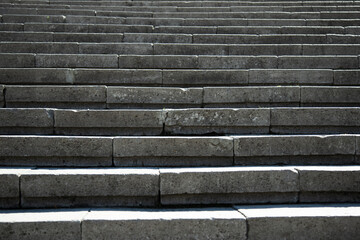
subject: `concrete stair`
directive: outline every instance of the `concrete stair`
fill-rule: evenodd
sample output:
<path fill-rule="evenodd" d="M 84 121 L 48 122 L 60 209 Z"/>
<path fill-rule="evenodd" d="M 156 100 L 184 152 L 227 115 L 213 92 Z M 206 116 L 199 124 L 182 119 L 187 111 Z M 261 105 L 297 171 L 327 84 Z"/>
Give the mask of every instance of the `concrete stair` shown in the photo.
<path fill-rule="evenodd" d="M 268 1 L 262 0 L 240 1 L 197 1 L 45 0 L 3 0 L 0 4 L 0 183 L 0 239 L 358 239 L 360 216 L 360 1 Z"/>

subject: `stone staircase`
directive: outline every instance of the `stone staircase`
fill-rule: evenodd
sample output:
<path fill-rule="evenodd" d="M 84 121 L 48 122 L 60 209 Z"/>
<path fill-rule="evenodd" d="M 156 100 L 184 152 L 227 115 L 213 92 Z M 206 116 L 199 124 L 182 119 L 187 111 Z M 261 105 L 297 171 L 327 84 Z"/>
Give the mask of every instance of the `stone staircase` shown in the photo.
<path fill-rule="evenodd" d="M 283 1 L 247 0 L 206 1 L 36 0 L 2 0 L 0 6 L 0 167 L 0 239 L 302 239 L 359 239 L 360 228 L 360 1 Z"/>

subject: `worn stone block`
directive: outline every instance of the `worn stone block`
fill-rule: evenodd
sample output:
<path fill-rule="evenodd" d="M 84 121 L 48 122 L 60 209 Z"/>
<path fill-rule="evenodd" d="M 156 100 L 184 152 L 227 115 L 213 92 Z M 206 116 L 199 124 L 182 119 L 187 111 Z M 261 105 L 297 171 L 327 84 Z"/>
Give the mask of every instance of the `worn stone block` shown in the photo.
<path fill-rule="evenodd" d="M 144 135 L 159 135 L 163 130 L 164 114 L 162 110 L 86 110 L 57 110 L 54 112 L 55 128 L 56 133 L 68 135 Z"/>
<path fill-rule="evenodd" d="M 201 34 L 199 33 L 206 34 L 215 34 L 216 32 L 217 27 L 213 26 L 203 26 L 199 27 L 195 26 L 155 26 L 154 30 L 152 31 L 155 33 L 175 33 L 194 34 L 196 33 Z"/>
<path fill-rule="evenodd" d="M 118 56 L 109 54 L 105 55 L 96 54 L 85 54 L 81 55 L 71 54 L 63 54 L 59 55 L 51 54 L 37 54 L 36 57 L 36 67 L 51 68 L 118 68 Z"/>
<path fill-rule="evenodd" d="M 327 136 L 319 135 L 301 135 L 265 136 L 243 136 L 234 138 L 234 144 L 235 164 L 240 165 L 261 165 L 284 164 L 298 165 L 305 164 L 317 165 L 332 164 L 353 164 L 354 160 L 355 148 L 354 144 L 355 140 L 355 136 L 343 135 L 331 135 Z"/>
<path fill-rule="evenodd" d="M 107 34 L 101 33 L 54 33 L 53 35 L 54 41 L 59 42 L 94 42 L 98 43 L 107 42 L 121 42 L 123 38 L 123 34 L 119 33 L 105 33 Z"/>
<path fill-rule="evenodd" d="M 307 20 L 303 19 L 248 19 L 247 24 L 249 26 L 306 26 L 307 24 Z"/>
<path fill-rule="evenodd" d="M 1 108 L 4 107 L 5 102 L 4 91 L 5 87 L 4 85 L 0 85 L 0 106 Z"/>
<path fill-rule="evenodd" d="M 278 56 L 278 64 L 279 62 L 278 68 L 291 69 L 346 69 L 358 68 L 359 66 L 358 60 L 356 56 L 335 56 L 330 56 Z"/>
<path fill-rule="evenodd" d="M 232 44 L 230 45 L 229 46 L 229 55 L 301 55 L 302 53 L 302 45 L 300 44 L 290 44 L 292 45 L 284 44 L 238 44 Z"/>
<path fill-rule="evenodd" d="M 3 68 L 28 68 L 35 67 L 35 54 L 17 53 L 0 53 L 0 67 Z"/>
<path fill-rule="evenodd" d="M 89 25 L 88 26 L 88 32 L 91 33 L 126 33 L 124 32 L 133 33 L 152 33 L 153 31 L 152 26 L 150 25 L 127 25 L 107 24 L 91 24 Z"/>
<path fill-rule="evenodd" d="M 67 108 L 106 108 L 106 86 L 7 86 L 6 99 L 7 107 L 44 107 Z"/>
<path fill-rule="evenodd" d="M 294 168 L 278 167 L 225 167 L 221 168 L 192 168 L 170 169 L 160 169 L 160 185 L 161 203 L 165 205 L 198 204 L 223 204 L 246 203 L 288 203 L 297 201 L 298 183 L 298 175 Z"/>
<path fill-rule="evenodd" d="M 24 29 L 24 24 L 20 23 L 2 23 L 0 26 L 0 31 L 4 32 L 5 31 L 23 31 Z"/>
<path fill-rule="evenodd" d="M 232 138 L 226 137 L 119 137 L 114 139 L 114 162 L 116 166 L 210 166 L 227 166 L 232 165 L 233 159 L 233 142 Z"/>
<path fill-rule="evenodd" d="M 127 69 L 132 68 L 153 69 L 172 69 L 170 68 L 181 69 L 198 68 L 199 63 L 198 62 L 198 56 L 192 55 L 158 55 L 154 56 L 144 55 L 119 55 L 119 68 L 123 68 Z"/>
<path fill-rule="evenodd" d="M 334 84 L 337 85 L 360 85 L 360 71 L 358 70 L 337 70 L 335 71 L 334 72 Z"/>
<path fill-rule="evenodd" d="M 66 17 L 66 23 L 74 23 L 93 24 L 122 24 L 125 22 L 125 18 L 121 17 L 111 17 L 93 16 L 72 16 L 70 15 Z"/>
<path fill-rule="evenodd" d="M 0 133 L 3 134 L 52 134 L 54 121 L 53 118 L 53 113 L 51 110 L 43 109 L 37 109 L 15 108 L 0 108 Z"/>
<path fill-rule="evenodd" d="M 204 44 L 154 44 L 154 54 L 157 55 L 228 55 L 228 46 L 226 45 Z"/>
<path fill-rule="evenodd" d="M 50 210 L 8 210 L 0 212 L 0 232 L 2 232 L 2 237 L 9 240 L 24 239 L 30 240 L 31 239 L 60 239 L 64 240 L 69 239 L 81 239 L 81 222 L 82 220 L 88 212 L 87 210 L 55 210 Z"/>
<path fill-rule="evenodd" d="M 82 54 L 131 54 L 148 55 L 152 55 L 153 53 L 153 48 L 152 44 L 148 43 L 120 43 L 122 44 L 116 43 L 98 43 L 94 44 L 82 43 L 79 46 L 79 52 Z"/>
<path fill-rule="evenodd" d="M 53 53 L 57 54 L 61 53 L 64 54 L 68 53 L 69 54 L 74 53 L 74 54 L 78 53 L 78 44 L 76 43 L 28 43 L 20 42 L 16 43 L 10 42 L 5 42 L 7 43 L 2 42 L 1 44 L 0 42 L 0 52 L 5 53 Z"/>
<path fill-rule="evenodd" d="M 350 106 L 359 106 L 360 98 L 360 87 L 301 87 L 301 102 L 302 106 L 345 106 L 343 107 Z"/>
<path fill-rule="evenodd" d="M 237 239 L 246 240 L 246 222 L 244 217 L 230 208 L 194 208 L 192 209 L 124 209 L 102 210 L 94 210 L 89 213 L 83 221 L 82 226 L 82 236 L 84 240 L 97 239 L 142 239 L 146 238 L 157 239 L 166 239 L 177 238 L 200 239 Z"/>
<path fill-rule="evenodd" d="M 122 206 L 155 206 L 158 200 L 159 184 L 159 171 L 155 169 L 138 169 L 61 169 L 35 170 L 26 173 L 21 176 L 21 203 L 22 207 L 82 207 L 95 206 L 99 207 Z"/>
<path fill-rule="evenodd" d="M 2 135 L 0 138 L 0 143 L 2 147 L 0 150 L 0 163 L 4 166 L 87 166 L 112 166 L 112 139 L 103 137 L 77 137 L 55 136 L 10 136 Z"/>
<path fill-rule="evenodd" d="M 279 84 L 294 85 L 332 85 L 333 81 L 333 70 L 326 70 L 322 69 L 316 70 L 307 70 L 303 69 L 299 70 L 277 69 L 250 69 L 249 74 L 249 84 L 274 84 L 281 85 Z"/>
<path fill-rule="evenodd" d="M 158 43 L 192 43 L 192 35 L 188 34 L 170 34 L 150 33 L 124 33 L 124 37 L 123 41 L 126 42 L 139 42 Z"/>
<path fill-rule="evenodd" d="M 229 85 L 233 86 L 244 85 L 248 85 L 248 80 L 249 70 L 163 70 L 163 84 L 167 86 L 193 86 L 216 85 L 220 86 Z"/>
<path fill-rule="evenodd" d="M 359 133 L 360 131 L 359 121 L 360 115 L 360 108 L 281 108 L 271 110 L 271 131 L 274 133 L 336 133 Z"/>
<path fill-rule="evenodd" d="M 268 133 L 270 124 L 270 109 L 257 109 L 253 108 L 241 109 L 217 109 L 193 109 L 171 110 L 167 110 L 165 122 L 165 132 L 176 135 L 179 134 L 244 134 L 249 134 Z"/>
<path fill-rule="evenodd" d="M 307 45 L 303 45 L 303 54 L 306 55 L 351 55 L 360 54 L 359 45 L 351 44 L 313 44 L 309 45 L 305 44 Z"/>
<path fill-rule="evenodd" d="M 107 104 L 109 108 L 159 108 L 170 107 L 174 108 L 191 107 L 201 107 L 202 101 L 202 96 L 203 92 L 202 88 L 174 88 L 162 87 L 154 88 L 144 87 L 108 87 L 107 92 Z"/>
<path fill-rule="evenodd" d="M 280 106 L 299 106 L 300 98 L 300 87 L 226 87 L 204 87 L 204 103 L 205 107 L 256 107 L 273 106 L 271 105 Z"/>
<path fill-rule="evenodd" d="M 24 31 L 37 32 L 43 32 L 39 35 L 42 35 L 44 31 L 45 32 L 64 32 L 81 33 L 85 33 L 89 32 L 89 26 L 91 25 L 86 24 L 82 24 L 62 23 L 25 23 L 24 26 Z"/>
<path fill-rule="evenodd" d="M 288 239 L 356 239 L 360 233 L 359 227 L 360 221 L 360 209 L 359 205 L 344 204 L 312 205 L 306 205 L 296 204 L 298 205 L 256 206 L 239 206 L 235 207 L 246 216 L 249 231 L 247 236 L 249 240 L 277 239 L 281 236 Z"/>
<path fill-rule="evenodd" d="M 359 202 L 360 198 L 360 167 L 356 166 L 341 166 L 307 167 L 296 167 L 299 173 L 300 179 L 300 192 L 299 201 L 302 202 Z"/>
<path fill-rule="evenodd" d="M 281 27 L 277 26 L 218 26 L 217 29 L 217 33 L 220 34 L 280 34 L 281 32 Z"/>
<path fill-rule="evenodd" d="M 2 34 L 0 36 L 0 40 L 3 41 L 10 41 L 33 42 L 52 42 L 53 40 L 53 33 L 43 33 L 25 32 L 21 31 L 19 32 L 2 32 Z"/>
<path fill-rule="evenodd" d="M 271 56 L 199 56 L 199 68 L 206 69 L 239 69 L 260 68 L 277 68 L 277 57 Z"/>
<path fill-rule="evenodd" d="M 47 15 L 49 16 L 43 15 L 25 15 L 7 14 L 3 14 L 2 17 L 3 22 L 8 23 L 19 23 L 36 22 L 40 22 L 59 23 L 64 23 L 66 19 L 67 20 L 65 16 L 59 15 Z"/>
<path fill-rule="evenodd" d="M 119 86 L 124 85 L 128 85 L 135 86 L 133 85 L 150 86 L 160 86 L 162 82 L 162 70 L 153 70 L 145 69 L 147 70 L 135 69 L 77 69 L 73 71 L 73 75 L 75 79 L 75 84 L 98 84 L 115 85 Z"/>
<path fill-rule="evenodd" d="M 280 33 L 285 34 L 327 34 L 331 33 L 336 34 L 344 34 L 345 32 L 344 28 L 339 26 L 282 26 L 281 29 Z"/>

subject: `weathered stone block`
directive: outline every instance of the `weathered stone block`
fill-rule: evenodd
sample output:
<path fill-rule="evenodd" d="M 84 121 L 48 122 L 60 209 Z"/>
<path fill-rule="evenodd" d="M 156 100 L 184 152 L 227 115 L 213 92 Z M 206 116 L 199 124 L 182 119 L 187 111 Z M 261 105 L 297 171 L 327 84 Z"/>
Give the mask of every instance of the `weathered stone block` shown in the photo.
<path fill-rule="evenodd" d="M 0 150 L 0 161 L 1 165 L 12 166 L 112 166 L 112 138 L 98 137 L 75 137 L 53 136 L 4 136 L 0 136 L 0 143 L 2 147 Z"/>
<path fill-rule="evenodd" d="M 360 132 L 360 108 L 283 108 L 271 109 L 271 131 L 274 133 L 343 133 L 356 133 Z"/>
<path fill-rule="evenodd" d="M 293 164 L 291 165 L 302 164 L 353 164 L 354 162 L 355 146 L 354 148 L 355 136 L 343 135 L 326 136 L 318 135 L 300 135 L 278 136 L 268 136 L 243 136 L 234 138 L 234 144 L 235 164 L 244 165 L 260 165 L 283 164 Z"/>
<path fill-rule="evenodd" d="M 177 69 L 188 68 L 198 68 L 199 65 L 198 60 L 198 56 L 192 55 L 158 55 L 154 56 L 142 55 L 119 55 L 119 68 L 126 68 L 124 69 L 134 68 L 153 69 L 151 68 L 160 69 L 164 69 L 173 68 Z"/>
<path fill-rule="evenodd" d="M 35 42 L 52 42 L 53 40 L 53 33 L 43 33 L 25 32 L 21 31 L 19 32 L 2 32 L 2 34 L 0 36 L 0 40 L 3 41 L 8 41 Z"/>
<path fill-rule="evenodd" d="M 350 44 L 312 44 L 310 45 L 307 44 L 303 45 L 303 50 L 302 50 L 304 55 L 351 55 L 360 54 L 359 46 L 358 45 Z"/>
<path fill-rule="evenodd" d="M 5 31 L 24 31 L 24 24 L 20 23 L 2 23 L 0 26 L 0 31 L 4 32 Z"/>
<path fill-rule="evenodd" d="M 249 108 L 247 109 L 193 109 L 171 110 L 167 110 L 165 122 L 165 132 L 172 134 L 226 134 L 245 133 L 249 134 L 264 133 L 268 133 L 270 124 L 270 109 L 261 109 Z"/>
<path fill-rule="evenodd" d="M 202 44 L 154 44 L 154 54 L 157 55 L 228 55 L 228 46 L 226 45 Z"/>
<path fill-rule="evenodd" d="M 54 112 L 55 126 L 55 131 L 60 134 L 71 135 L 159 135 L 163 130 L 164 114 L 162 110 L 146 110 L 148 111 L 140 110 L 57 110 Z"/>
<path fill-rule="evenodd" d="M 23 239 L 60 239 L 64 240 L 69 239 L 81 239 L 81 222 L 82 220 L 88 212 L 87 210 L 75 210 L 23 210 L 22 211 L 16 210 L 8 210 L 0 212 L 0 232 L 2 232 L 2 238 L 10 240 Z"/>
<path fill-rule="evenodd" d="M 3 68 L 28 68 L 35 67 L 35 54 L 17 53 L 0 53 L 0 67 Z"/>
<path fill-rule="evenodd" d="M 42 109 L 37 109 L 15 108 L 0 108 L 0 133 L 3 134 L 52 134 L 54 121 L 53 118 L 53 114 L 52 110 Z"/>
<path fill-rule="evenodd" d="M 122 24 L 125 22 L 125 18 L 119 17 L 110 17 L 92 16 L 72 16 L 70 15 L 66 17 L 66 23 L 74 23 L 93 24 Z"/>
<path fill-rule="evenodd" d="M 277 57 L 273 56 L 199 56 L 199 68 L 210 69 L 239 69 L 260 68 L 277 68 Z"/>
<path fill-rule="evenodd" d="M 232 138 L 226 137 L 119 137 L 114 139 L 114 161 L 116 166 L 210 166 L 225 166 L 232 165 L 233 159 L 233 142 Z"/>
<path fill-rule="evenodd" d="M 298 183 L 298 175 L 294 168 L 278 167 L 226 167 L 222 168 L 192 168 L 170 169 L 160 169 L 160 185 L 161 203 L 165 205 L 194 204 L 223 204 L 246 203 L 288 203 L 297 201 Z"/>
<path fill-rule="evenodd" d="M 204 103 L 205 107 L 248 107 L 271 106 L 273 105 L 278 106 L 299 106 L 300 98 L 300 87 L 227 87 L 204 87 Z"/>
<path fill-rule="evenodd" d="M 134 33 L 149 33 L 153 32 L 152 26 L 150 25 L 127 25 L 107 24 L 90 24 L 92 25 L 88 25 L 88 32 L 91 33 L 123 33 L 127 32 Z"/>
<path fill-rule="evenodd" d="M 106 86 L 7 86 L 6 99 L 7 107 L 44 107 L 67 108 L 106 108 Z"/>
<path fill-rule="evenodd" d="M 76 43 L 27 43 L 21 42 L 15 43 L 11 42 L 8 42 L 4 43 L 0 43 L 0 52 L 7 53 L 59 53 L 65 54 L 68 53 L 78 53 L 78 44 Z"/>
<path fill-rule="evenodd" d="M 41 15 L 25 15 L 7 14 L 3 14 L 2 17 L 3 22 L 8 23 L 19 23 L 36 22 L 40 22 L 59 23 L 64 23 L 66 19 L 67 20 L 65 16 L 59 15 L 47 15 L 49 16 Z"/>
<path fill-rule="evenodd" d="M 301 55 L 302 53 L 302 45 L 300 44 L 290 44 L 292 45 L 284 44 L 238 44 L 230 44 L 229 47 L 229 55 Z"/>
<path fill-rule="evenodd" d="M 150 33 L 124 33 L 124 37 L 123 41 L 126 42 L 139 42 L 158 43 L 192 43 L 192 35 L 188 34 L 170 34 Z"/>
<path fill-rule="evenodd" d="M 157 205 L 159 189 L 159 171 L 155 169 L 142 169 L 138 168 L 136 169 L 59 169 L 35 170 L 26 173 L 21 176 L 21 203 L 22 207 L 78 207 L 99 206 L 103 207 L 118 206 L 153 206 Z"/>
<path fill-rule="evenodd" d="M 97 239 L 143 239 L 147 238 L 156 239 L 169 239 L 173 238 L 202 239 L 235 239 L 246 240 L 246 222 L 244 217 L 230 208 L 195 208 L 193 209 L 125 209 L 103 210 L 94 210 L 86 216 L 82 223 L 82 236 L 84 240 Z"/>
<path fill-rule="evenodd" d="M 302 106 L 359 106 L 360 98 L 360 87 L 301 87 L 301 100 Z"/>
<path fill-rule="evenodd" d="M 63 54 L 59 55 L 51 54 L 37 54 L 36 57 L 36 67 L 51 68 L 118 68 L 118 56 L 114 55 L 86 54 L 82 55 L 72 54 Z"/>
<path fill-rule="evenodd" d="M 0 85 L 0 106 L 1 108 L 4 107 L 5 100 L 4 93 L 5 86 L 4 85 Z"/>
<path fill-rule="evenodd" d="M 109 108 L 156 108 L 173 107 L 177 108 L 186 107 L 201 107 L 202 101 L 202 96 L 203 92 L 202 88 L 169 88 L 161 87 L 163 88 L 135 87 L 108 87 L 107 92 L 107 104 Z"/>
<path fill-rule="evenodd" d="M 356 56 L 278 56 L 278 68 L 291 69 L 324 69 L 328 68 L 333 69 L 347 69 L 358 68 L 359 66 L 358 60 Z"/>
<path fill-rule="evenodd" d="M 193 34 L 198 33 L 207 34 L 205 33 L 211 34 L 215 34 L 216 32 L 216 28 L 218 27 L 212 26 L 203 26 L 199 27 L 195 26 L 155 26 L 154 30 L 154 33 L 176 33 Z"/>
<path fill-rule="evenodd" d="M 299 201 L 302 202 L 359 202 L 360 198 L 360 167 L 356 166 L 341 166 L 307 167 L 296 167 L 297 171 L 298 170 L 300 178 L 300 192 Z"/>
<path fill-rule="evenodd" d="M 359 227 L 360 221 L 360 209 L 359 205 L 342 204 L 322 205 L 305 205 L 284 205 L 270 206 L 266 205 L 262 206 L 239 206 L 235 207 L 246 216 L 249 231 L 247 236 L 249 240 L 277 239 L 281 236 L 288 239 L 356 239 L 360 233 Z"/>
<path fill-rule="evenodd" d="M 358 70 L 336 70 L 338 71 L 334 71 L 334 84 L 337 85 L 360 85 L 360 71 Z"/>
<path fill-rule="evenodd" d="M 55 42 L 94 42 L 98 43 L 107 42 L 121 42 L 123 38 L 123 34 L 119 33 L 105 33 L 107 34 L 99 33 L 54 33 L 53 37 Z"/>
<path fill-rule="evenodd" d="M 153 53 L 153 48 L 152 44 L 148 43 L 99 43 L 93 44 L 85 43 L 81 43 L 79 46 L 79 52 L 82 54 L 131 54 L 148 55 L 152 55 Z"/>
<path fill-rule="evenodd" d="M 234 86 L 241 85 L 248 85 L 248 80 L 249 70 L 163 70 L 163 84 L 173 86 L 192 86 L 215 85 L 230 85 Z"/>

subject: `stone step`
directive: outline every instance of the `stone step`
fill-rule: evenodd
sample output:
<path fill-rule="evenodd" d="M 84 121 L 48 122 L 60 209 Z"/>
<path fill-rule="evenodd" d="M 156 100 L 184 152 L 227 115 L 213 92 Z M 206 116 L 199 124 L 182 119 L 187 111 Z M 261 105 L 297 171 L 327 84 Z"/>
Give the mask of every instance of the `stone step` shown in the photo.
<path fill-rule="evenodd" d="M 70 54 L 128 54 L 151 55 L 219 55 L 223 56 L 230 55 L 254 55 L 252 56 L 274 55 L 278 56 L 285 55 L 317 55 L 360 55 L 360 44 L 223 44 L 191 43 L 179 44 L 171 43 L 89 43 L 67 42 L 0 42 L 0 52 L 5 53 L 25 53 Z"/>
<path fill-rule="evenodd" d="M 1 134 L 48 134 L 71 135 L 174 135 L 202 135 L 211 134 L 215 135 L 232 134 L 290 134 L 294 133 L 309 134 L 324 133 L 328 134 L 335 133 L 360 133 L 360 124 L 359 120 L 360 111 L 359 107 L 289 107 L 285 108 L 213 108 L 162 109 L 153 110 L 145 109 L 89 110 L 76 110 L 12 108 L 0 108 L 1 115 L 0 130 Z"/>
<path fill-rule="evenodd" d="M 41 54 L 19 53 L 0 53 L 0 68 L 89 68 L 112 69 L 203 69 L 250 69 L 254 68 L 261 69 L 359 69 L 359 59 L 358 55 L 315 55 L 290 55 L 278 56 L 274 55 L 262 56 L 252 56 L 246 55 L 238 56 L 234 55 L 228 56 L 200 55 L 132 55 L 102 54 Z"/>
<path fill-rule="evenodd" d="M 199 204 L 206 205 L 213 204 L 218 205 L 222 204 L 311 203 L 316 202 L 327 203 L 335 201 L 339 202 L 358 202 L 360 195 L 359 188 L 354 183 L 359 181 L 360 166 L 313 166 L 283 167 L 276 166 L 256 167 L 247 167 L 231 166 L 233 167 L 171 168 L 123 168 L 53 169 L 32 169 L 0 168 L 0 176 L 5 184 L 1 188 L 1 199 L 3 203 L 1 207 L 5 207 L 10 202 L 13 208 L 48 208 L 71 207 L 130 207 L 185 206 Z"/>
<path fill-rule="evenodd" d="M 94 167 L 98 166 L 109 167 L 113 166 L 120 167 L 176 167 L 209 166 L 227 166 L 240 165 L 245 166 L 264 165 L 347 165 L 351 164 L 358 165 L 360 161 L 360 135 L 334 135 L 253 135 L 225 137 L 178 136 L 134 137 L 136 136 L 107 137 L 51 136 L 35 136 L 31 135 L 25 136 L 4 135 L 0 136 L 0 141 L 3 146 L 0 150 L 0 166 L 21 166 L 74 167 Z"/>
<path fill-rule="evenodd" d="M 84 108 L 103 109 L 108 108 L 112 109 L 131 108 L 178 108 L 203 107 L 210 108 L 212 107 L 223 108 L 256 107 L 267 107 L 271 106 L 282 107 L 291 106 L 295 107 L 304 106 L 340 106 L 344 107 L 348 106 L 360 107 L 360 87 L 332 86 L 283 86 L 221 87 L 186 88 L 166 87 L 116 87 L 101 85 L 96 86 L 78 85 L 68 86 L 64 85 L 60 86 L 48 86 L 44 85 L 36 86 L 27 86 L 5 85 L 0 87 L 0 107 L 6 103 L 6 108 L 67 108 L 71 109 Z"/>
<path fill-rule="evenodd" d="M 0 68 L 0 75 L 2 84 L 39 85 L 97 85 L 101 84 L 111 86 L 179 86 L 183 87 L 224 86 L 243 86 L 268 85 L 272 86 L 287 85 L 300 85 L 351 86 L 360 86 L 360 70 L 355 69 L 351 70 L 313 69 L 254 69 L 246 70 L 224 69 L 196 70 L 186 70 L 140 69 L 73 69 L 65 68 L 61 69 L 57 68 Z"/>
<path fill-rule="evenodd" d="M 253 206 L 245 205 L 232 207 L 212 208 L 193 208 L 169 209 L 165 208 L 159 209 L 114 208 L 106 209 L 50 209 L 28 210 L 5 210 L 0 213 L 1 218 L 0 227 L 6 239 L 19 239 L 25 235 L 30 238 L 53 239 L 65 238 L 70 239 L 136 239 L 143 239 L 147 237 L 155 239 L 171 239 L 175 234 L 180 238 L 209 239 L 238 239 L 243 240 L 266 239 L 270 236 L 273 240 L 283 235 L 295 240 L 303 237 L 307 239 L 322 239 L 337 238 L 356 239 L 359 234 L 358 226 L 360 222 L 359 204 L 292 204 L 290 205 L 265 205 Z M 309 224 L 313 227 L 308 229 Z M 34 232 L 35 227 L 38 231 Z"/>

